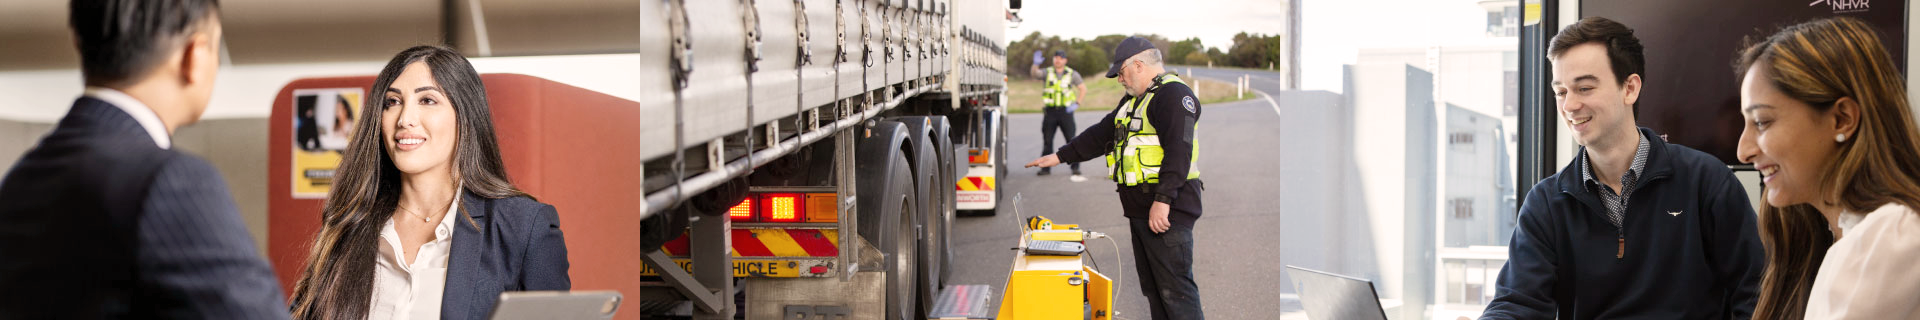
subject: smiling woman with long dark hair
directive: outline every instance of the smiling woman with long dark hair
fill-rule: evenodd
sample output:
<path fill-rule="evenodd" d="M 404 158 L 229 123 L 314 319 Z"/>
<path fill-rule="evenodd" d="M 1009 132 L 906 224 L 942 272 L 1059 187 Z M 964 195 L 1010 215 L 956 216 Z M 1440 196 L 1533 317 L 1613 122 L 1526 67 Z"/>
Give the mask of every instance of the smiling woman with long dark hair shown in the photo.
<path fill-rule="evenodd" d="M 1746 122 L 1738 149 L 1741 161 L 1751 163 L 1763 174 L 1765 203 L 1759 213 L 1759 227 L 1769 254 L 1755 319 L 1920 319 L 1920 274 L 1911 270 L 1920 255 L 1920 169 L 1920 130 L 1913 121 L 1903 77 L 1872 26 L 1855 18 L 1825 18 L 1788 27 L 1746 48 L 1735 66 L 1742 77 L 1741 105 Z"/>
<path fill-rule="evenodd" d="M 484 85 L 465 57 L 443 47 L 421 46 L 407 49 L 393 58 L 376 77 L 322 212 L 323 227 L 315 239 L 306 267 L 294 290 L 291 305 L 295 319 L 459 319 L 485 317 L 502 291 L 570 289 L 567 255 L 555 208 L 539 202 L 510 183 L 497 145 Z"/>

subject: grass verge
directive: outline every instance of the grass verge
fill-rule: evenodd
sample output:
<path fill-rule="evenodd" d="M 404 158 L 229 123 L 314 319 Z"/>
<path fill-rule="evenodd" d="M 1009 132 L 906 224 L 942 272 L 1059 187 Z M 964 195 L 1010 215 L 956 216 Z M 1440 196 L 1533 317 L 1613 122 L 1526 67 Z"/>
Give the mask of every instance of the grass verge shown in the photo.
<path fill-rule="evenodd" d="M 1080 111 L 1105 111 L 1114 109 L 1125 94 L 1125 89 L 1115 80 L 1094 75 L 1086 78 L 1087 94 L 1080 98 Z M 1008 102 L 1009 113 L 1038 113 L 1044 111 L 1041 96 L 1043 81 L 1037 80 L 1013 80 L 1009 83 Z M 1203 107 L 1210 104 L 1233 102 L 1257 97 L 1251 90 L 1242 96 L 1235 97 L 1236 89 L 1232 83 L 1207 79 L 1182 78 L 1189 84 L 1196 87 Z"/>

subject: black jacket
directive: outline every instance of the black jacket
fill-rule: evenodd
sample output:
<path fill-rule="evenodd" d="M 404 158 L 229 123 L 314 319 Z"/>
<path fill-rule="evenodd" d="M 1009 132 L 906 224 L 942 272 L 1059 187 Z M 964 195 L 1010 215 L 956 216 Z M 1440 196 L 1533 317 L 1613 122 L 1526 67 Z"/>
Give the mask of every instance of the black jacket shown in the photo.
<path fill-rule="evenodd" d="M 1198 183 L 1189 183 L 1185 177 L 1191 168 L 1195 125 L 1200 115 L 1201 108 L 1190 87 L 1183 83 L 1169 83 L 1152 88 L 1153 98 L 1146 109 L 1148 122 L 1156 129 L 1164 154 L 1158 183 L 1134 188 L 1120 187 L 1118 191 L 1124 196 L 1139 196 L 1166 201 L 1171 207 L 1168 219 L 1174 223 L 1190 226 L 1201 214 L 1199 191 L 1203 189 Z M 1114 128 L 1114 119 L 1122 108 L 1118 106 L 1063 146 L 1057 155 L 1063 163 L 1087 161 L 1103 156 L 1113 151 L 1116 141 L 1123 138 Z M 1126 207 L 1125 217 L 1147 219 L 1147 209 Z M 1119 106 L 1125 106 L 1138 97 L 1129 95 L 1120 100 Z"/>
<path fill-rule="evenodd" d="M 527 197 L 488 199 L 463 191 L 462 210 L 479 228 L 464 221 L 456 221 L 442 301 L 442 319 L 473 319 L 488 316 L 503 291 L 571 290 L 567 250 L 555 208 Z"/>
<path fill-rule="evenodd" d="M 175 150 L 161 149 L 133 117 L 105 101 L 89 97 L 78 99 L 57 126 L 19 160 L 0 183 L 0 319 L 75 318 L 229 319 L 287 319 L 285 298 L 269 264 L 260 256 L 219 172 L 202 159 Z"/>
<path fill-rule="evenodd" d="M 1646 168 L 1629 197 L 1621 228 L 1608 221 L 1602 198 L 1586 187 L 1579 165 L 1588 159 L 1582 156 L 1556 174 L 1537 183 L 1528 194 L 1519 213 L 1519 221 L 1509 246 L 1509 258 L 1497 281 L 1497 295 L 1481 319 L 1640 319 L 1749 319 L 1756 303 L 1765 254 L 1757 235 L 1756 215 L 1742 187 L 1724 164 L 1706 153 L 1662 141 L 1651 129 L 1640 128 L 1650 147 Z M 1620 251 L 1620 239 L 1624 239 L 1624 257 L 1616 258 Z"/>

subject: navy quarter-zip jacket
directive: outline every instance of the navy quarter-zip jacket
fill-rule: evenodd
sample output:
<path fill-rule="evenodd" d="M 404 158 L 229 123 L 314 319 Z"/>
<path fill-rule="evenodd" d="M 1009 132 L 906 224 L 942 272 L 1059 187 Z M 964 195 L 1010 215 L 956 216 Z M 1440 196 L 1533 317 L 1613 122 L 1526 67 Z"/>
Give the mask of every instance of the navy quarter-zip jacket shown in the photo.
<path fill-rule="evenodd" d="M 1608 220 L 1602 198 L 1586 187 L 1577 161 L 1537 183 L 1524 200 L 1509 248 L 1509 259 L 1497 279 L 1497 295 L 1481 319 L 1750 319 L 1756 301 L 1766 255 L 1757 234 L 1756 216 L 1743 188 L 1723 163 L 1706 153 L 1664 141 L 1651 129 L 1639 128 L 1650 148 L 1645 171 L 1629 196 L 1621 227 Z M 1574 160 L 1588 161 L 1583 153 Z"/>

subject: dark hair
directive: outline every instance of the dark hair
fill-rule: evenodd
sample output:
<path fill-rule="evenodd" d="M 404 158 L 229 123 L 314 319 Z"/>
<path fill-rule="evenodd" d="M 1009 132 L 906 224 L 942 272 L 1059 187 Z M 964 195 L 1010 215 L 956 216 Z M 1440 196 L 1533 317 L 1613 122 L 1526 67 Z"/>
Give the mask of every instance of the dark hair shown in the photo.
<path fill-rule="evenodd" d="M 1904 77 L 1873 26 L 1850 16 L 1815 20 L 1790 26 L 1758 42 L 1750 41 L 1735 64 L 1737 77 L 1744 80 L 1750 67 L 1764 68 L 1766 79 L 1755 79 L 1780 90 L 1783 95 L 1803 103 L 1822 114 L 1832 111 L 1842 98 L 1851 98 L 1859 107 L 1857 130 L 1851 139 L 1839 144 L 1828 166 L 1821 169 L 1817 188 L 1821 201 L 1840 205 L 1845 211 L 1870 212 L 1883 205 L 1896 202 L 1911 208 L 1920 208 L 1920 128 L 1916 128 L 1908 103 Z M 1823 215 L 1808 203 L 1784 207 L 1760 206 L 1758 225 L 1762 240 L 1769 252 L 1755 313 L 1754 319 L 1801 319 L 1818 270 L 1834 238 Z"/>
<path fill-rule="evenodd" d="M 1641 43 L 1634 35 L 1634 30 L 1624 25 L 1609 19 L 1600 17 L 1587 17 L 1564 28 L 1551 40 L 1548 49 L 1549 57 L 1557 58 L 1575 46 L 1588 43 L 1599 43 L 1605 46 L 1609 65 L 1617 84 L 1624 84 L 1629 75 L 1638 74 L 1645 80 L 1645 60 Z"/>
<path fill-rule="evenodd" d="M 398 206 L 402 176 L 386 152 L 381 116 L 385 94 L 367 94 L 360 117 L 322 211 L 323 227 L 316 237 L 305 269 L 293 292 L 293 316 L 297 319 L 361 319 L 366 317 L 373 289 L 373 276 L 381 230 Z M 398 53 L 380 72 L 372 87 L 375 92 L 383 91 L 410 65 L 417 62 L 425 64 L 452 104 L 458 129 L 456 143 L 452 157 L 459 192 L 495 199 L 529 195 L 511 185 L 497 145 L 484 86 L 479 76 L 464 57 L 450 49 L 434 46 L 417 46 Z M 467 224 L 479 227 L 461 208 Z"/>
<path fill-rule="evenodd" d="M 87 85 L 114 86 L 126 85 L 151 71 L 167 56 L 166 52 L 184 44 L 186 35 L 197 29 L 200 23 L 218 14 L 218 0 L 72 0 L 69 7 L 69 23 L 80 58 L 83 76 Z"/>
<path fill-rule="evenodd" d="M 336 96 L 337 100 L 337 109 L 344 112 L 347 119 L 354 119 L 354 114 L 350 107 L 350 105 L 345 96 Z M 335 130 L 338 130 L 341 124 L 336 116 L 333 120 L 335 123 Z"/>

